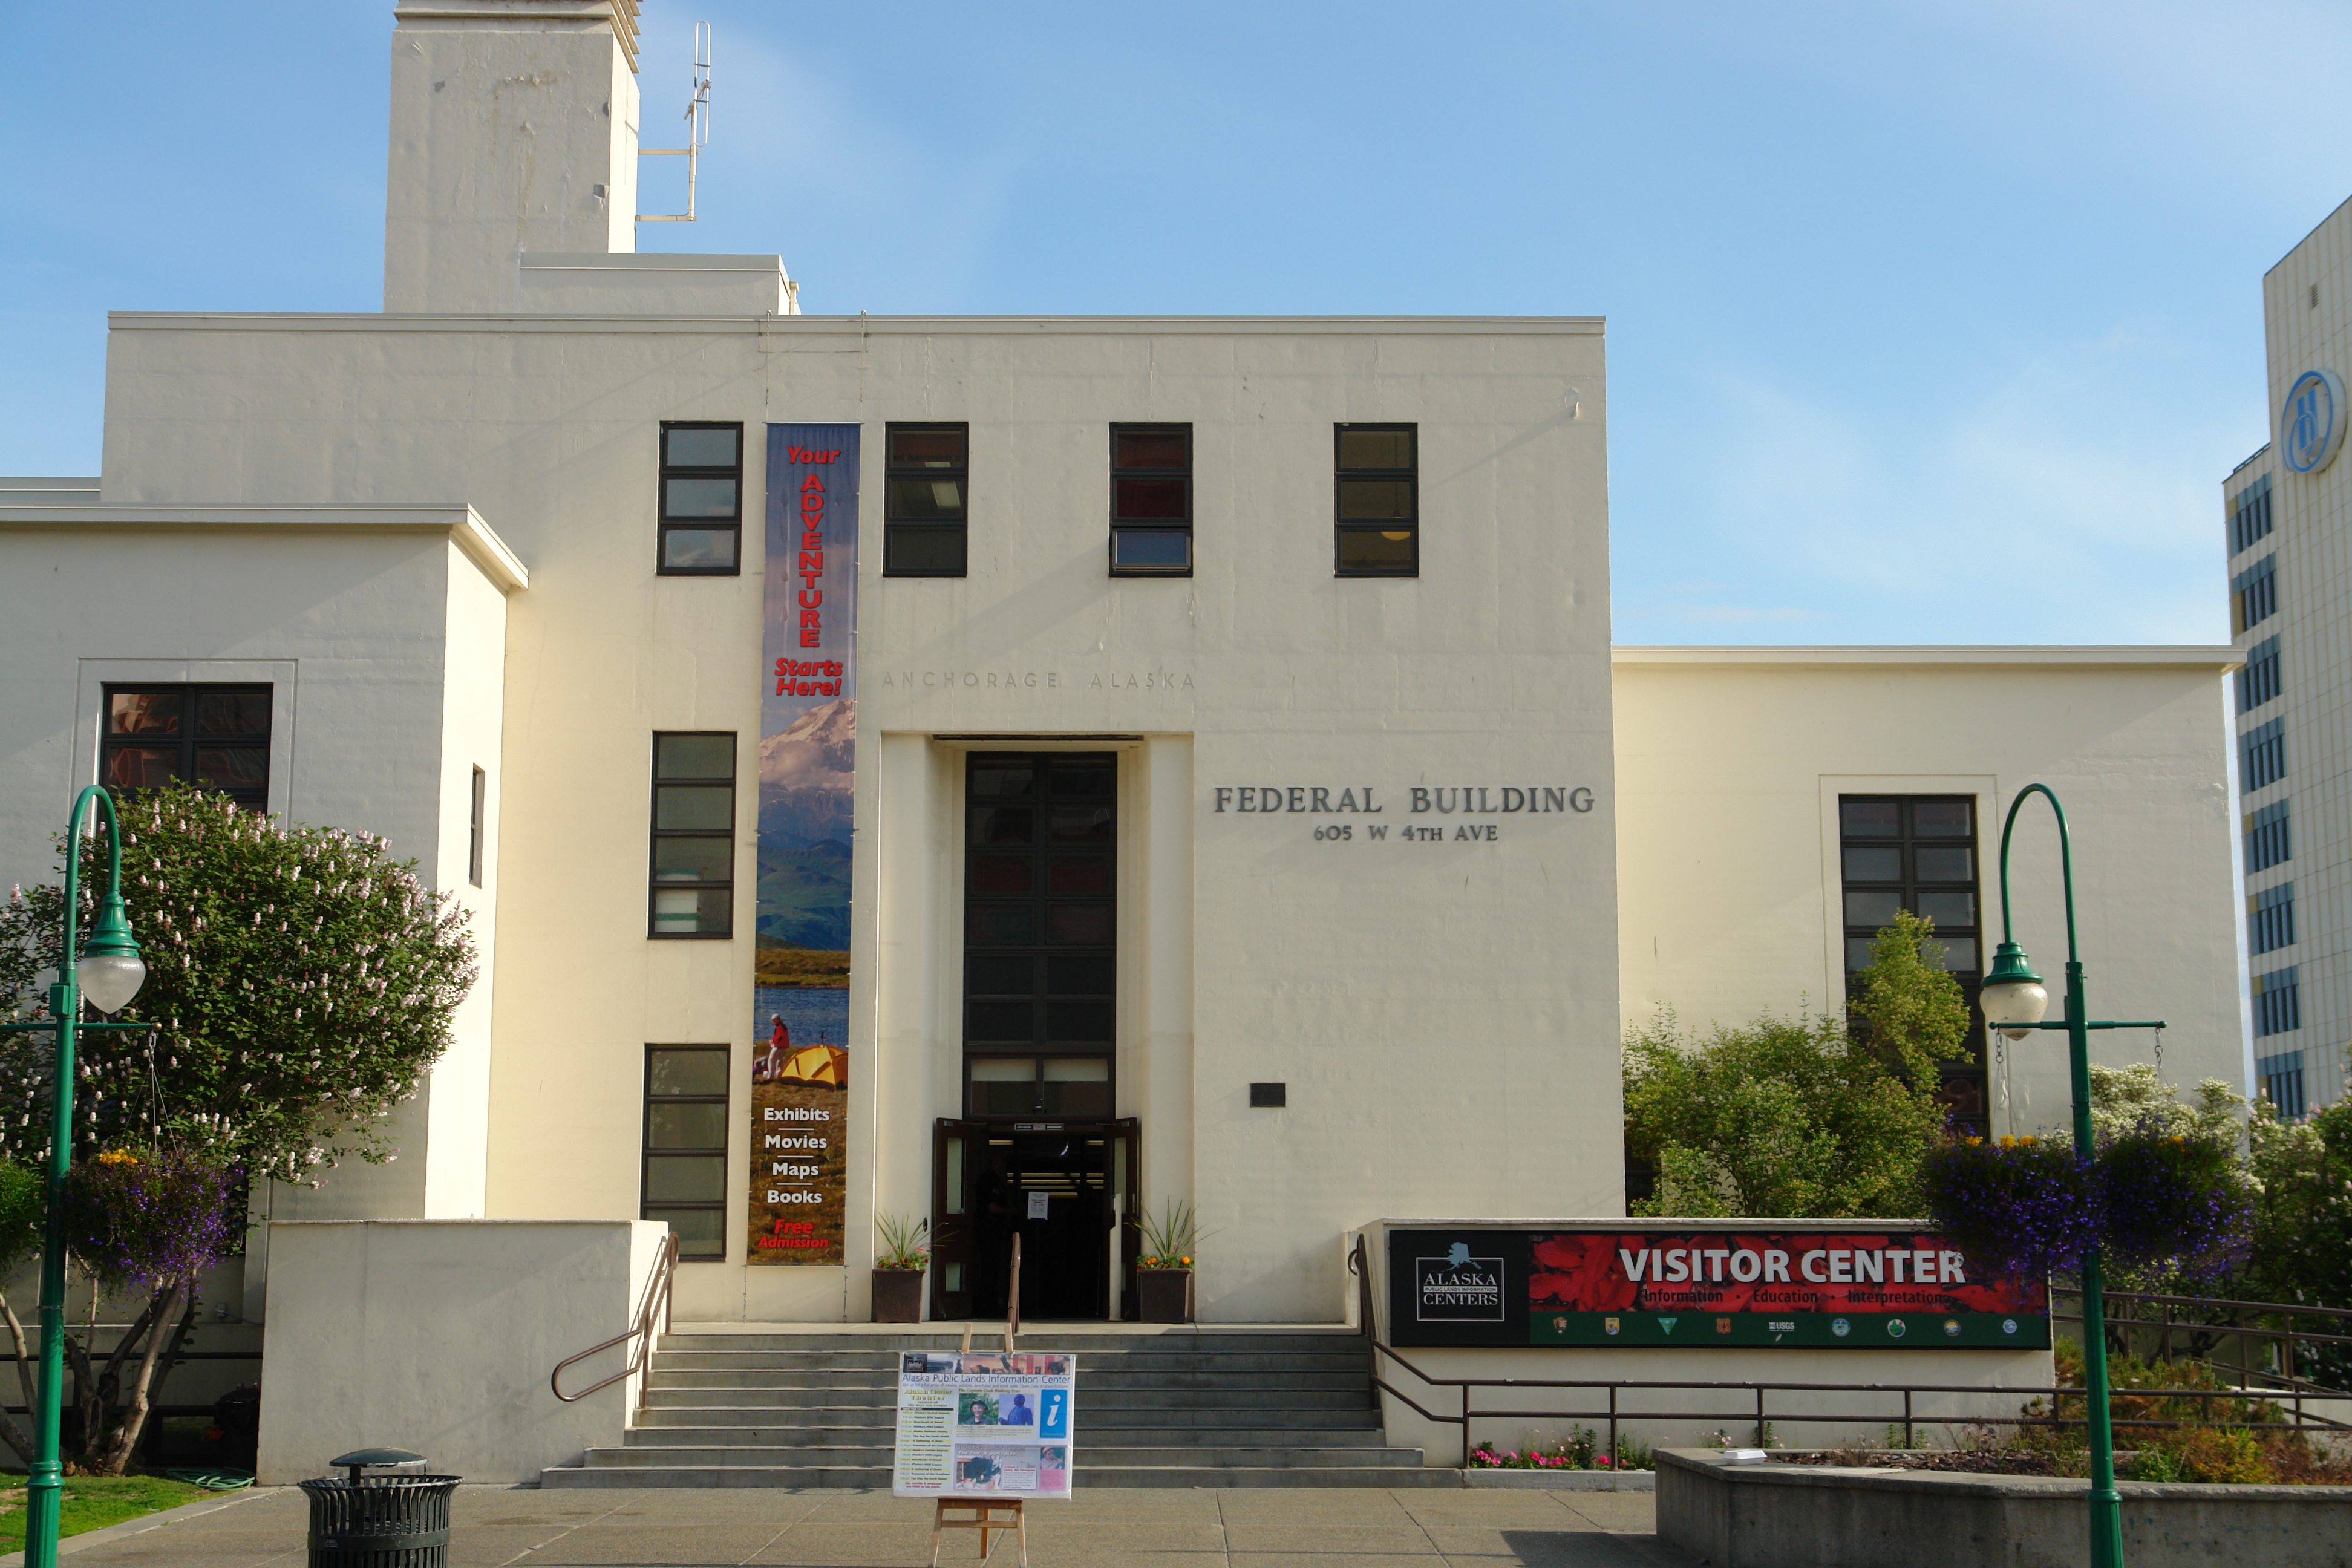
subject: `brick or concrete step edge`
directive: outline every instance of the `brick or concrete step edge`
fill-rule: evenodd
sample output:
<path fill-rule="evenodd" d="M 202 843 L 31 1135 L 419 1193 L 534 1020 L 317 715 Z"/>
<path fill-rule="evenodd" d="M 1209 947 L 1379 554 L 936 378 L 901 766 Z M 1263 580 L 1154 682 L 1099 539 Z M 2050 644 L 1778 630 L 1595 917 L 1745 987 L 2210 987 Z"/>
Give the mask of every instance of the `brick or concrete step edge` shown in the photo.
<path fill-rule="evenodd" d="M 1388 1489 L 1461 1489 L 1460 1471 L 1444 1468 L 1217 1468 L 1205 1467 L 1077 1468 L 1073 1472 L 1074 1485 L 1083 1488 L 1362 1488 Z"/>
<path fill-rule="evenodd" d="M 1531 1470 L 1492 1468 L 1468 1468 L 1460 1472 L 1461 1482 L 1465 1488 L 1479 1489 L 1616 1491 L 1654 1491 L 1656 1483 L 1654 1471 L 1622 1471 Z"/>
<path fill-rule="evenodd" d="M 1421 1468 L 1423 1462 L 1423 1451 L 1399 1448 L 1333 1448 L 1269 1446 L 1193 1448 L 1097 1445 L 1080 1450 L 1087 1468 Z M 887 1446 L 712 1445 L 704 1447 L 591 1448 L 584 1457 L 583 1468 L 671 1469 L 713 1468 L 844 1469 L 888 1468 L 893 1451 Z"/>
<path fill-rule="evenodd" d="M 642 1448 L 746 1447 L 889 1447 L 895 1438 L 893 1424 L 716 1424 L 638 1425 L 624 1432 L 624 1446 Z M 1320 1447 L 1377 1448 L 1387 1446 L 1380 1426 L 1346 1427 L 1114 1426 L 1087 1423 L 1082 1439 L 1089 1447 L 1281 1447 L 1300 1445 Z"/>
<path fill-rule="evenodd" d="M 646 1469 L 562 1467 L 542 1471 L 541 1487 L 551 1489 L 700 1488 L 889 1488 L 892 1481 L 888 1467 L 844 1468 L 700 1467 Z"/>
<path fill-rule="evenodd" d="M 287 1489 L 274 1487 L 252 1487 L 236 1492 L 201 1498 L 172 1509 L 160 1510 L 112 1525 L 67 1537 L 59 1542 L 58 1551 L 61 1558 L 90 1547 L 111 1544 L 162 1528 L 183 1522 L 263 1496 L 273 1495 Z M 0 1568 L 22 1568 L 25 1554 L 21 1551 L 0 1554 Z"/>

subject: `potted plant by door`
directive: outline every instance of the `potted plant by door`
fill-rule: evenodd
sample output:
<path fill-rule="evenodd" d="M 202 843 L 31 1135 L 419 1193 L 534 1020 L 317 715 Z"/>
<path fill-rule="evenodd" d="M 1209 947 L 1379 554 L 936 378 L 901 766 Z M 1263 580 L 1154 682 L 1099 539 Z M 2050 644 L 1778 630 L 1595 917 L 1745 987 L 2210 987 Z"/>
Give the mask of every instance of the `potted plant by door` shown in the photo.
<path fill-rule="evenodd" d="M 1190 1204 L 1170 1199 L 1158 1217 L 1146 1213 L 1139 1220 L 1143 1250 L 1137 1266 L 1137 1281 L 1142 1321 L 1177 1324 L 1192 1321 L 1192 1279 L 1196 1234 L 1194 1211 Z"/>
<path fill-rule="evenodd" d="M 872 1275 L 872 1321 L 888 1323 L 920 1321 L 922 1278 L 929 1262 L 929 1219 L 910 1221 L 901 1215 L 884 1214 L 877 1216 L 877 1254 Z"/>

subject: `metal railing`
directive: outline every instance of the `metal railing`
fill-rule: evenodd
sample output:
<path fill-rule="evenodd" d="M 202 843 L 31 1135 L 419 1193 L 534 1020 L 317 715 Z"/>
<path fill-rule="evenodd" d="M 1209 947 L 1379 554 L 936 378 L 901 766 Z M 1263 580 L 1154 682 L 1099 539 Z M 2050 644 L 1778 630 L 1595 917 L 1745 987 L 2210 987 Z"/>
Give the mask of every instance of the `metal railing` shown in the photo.
<path fill-rule="evenodd" d="M 2230 1365 L 2197 1350 L 2197 1339 L 2210 1336 L 2206 1351 L 2219 1349 L 2221 1341 L 2236 1339 L 2239 1352 L 2236 1366 L 2242 1386 L 2252 1387 L 2256 1377 L 2269 1380 L 2281 1394 L 2351 1398 L 2352 1394 L 2310 1381 L 2296 1373 L 2296 1344 L 2352 1346 L 2352 1310 L 2107 1289 L 2105 1329 L 2123 1331 L 2127 1349 L 2132 1330 L 2158 1331 L 2157 1360 L 2174 1361 L 2174 1335 L 2187 1333 L 2191 1342 L 2185 1358 L 2224 1369 Z M 2278 1346 L 2281 1360 L 2278 1368 L 2252 1364 L 2248 1351 L 2257 1342 Z M 2053 1321 L 2083 1324 L 2082 1314 L 2055 1311 L 2058 1297 L 2080 1297 L 2079 1289 L 2053 1285 Z M 2126 1303 L 2137 1303 L 2136 1310 L 2160 1310 L 2161 1317 L 2118 1317 L 2113 1310 Z M 2338 1331 L 2297 1331 L 2294 1321 L 2298 1318 L 2319 1319 Z M 2247 1321 L 2249 1316 L 2279 1320 L 2279 1328 Z M 2230 1321 L 2216 1321 L 2216 1314 L 2227 1312 Z"/>
<path fill-rule="evenodd" d="M 679 1257 L 679 1239 L 674 1231 L 665 1237 L 656 1262 L 647 1279 L 635 1319 L 626 1331 L 560 1362 L 550 1374 L 551 1392 L 561 1401 L 571 1404 L 646 1369 L 657 1333 L 668 1331 L 673 1281 Z M 619 1371 L 583 1389 L 568 1394 L 560 1386 L 562 1371 L 602 1352 L 635 1341 L 627 1363 Z"/>
<path fill-rule="evenodd" d="M 1384 1357 L 1431 1390 L 1455 1389 L 1461 1414 L 1449 1415 L 1432 1410 L 1383 1377 L 1381 1362 L 1374 1360 L 1371 1383 L 1433 1423 L 1461 1427 L 1465 1464 L 1474 1450 L 1471 1423 L 1479 1420 L 1591 1421 L 1606 1424 L 1606 1454 L 1616 1457 L 1621 1422 L 1634 1420 L 1754 1421 L 1759 1447 L 1769 1424 L 1805 1425 L 1900 1424 L 1906 1448 L 1914 1446 L 1918 1425 L 2066 1427 L 2086 1426 L 2086 1415 L 2059 1415 L 2061 1399 L 2083 1400 L 2086 1390 L 2072 1386 L 1610 1379 L 1461 1378 L 1433 1376 L 1380 1339 L 1366 1245 L 1360 1234 L 1348 1263 L 1358 1280 L 1360 1327 L 1377 1357 Z M 2306 1412 L 2296 1397 L 2292 1419 L 2210 1419 L 2213 1399 L 2269 1405 L 2238 1390 L 2165 1389 L 2113 1389 L 2109 1407 L 2123 1404 L 2127 1414 L 2113 1417 L 2114 1427 L 2126 1428 L 2305 1426 L 2328 1431 L 2352 1431 L 2352 1424 Z M 1959 1417 L 1917 1415 L 1916 1398 L 1920 1394 L 2019 1396 L 2048 1401 L 2047 1414 Z M 1481 1408 L 1473 1401 L 1479 1390 L 1583 1390 L 1606 1401 L 1570 1408 Z M 1888 1396 L 1890 1405 L 1874 1411 L 1823 1414 L 1770 1407 L 1769 1394 L 1850 1394 Z M 1738 1409 L 1638 1408 L 1626 1403 L 1626 1395 L 1654 1393 L 1741 1394 L 1753 1401 Z M 2176 1400 L 2197 1400 L 2205 1415 L 2195 1420 L 2136 1416 L 2128 1412 Z M 1893 1399 L 1900 1401 L 1900 1415 L 1893 1414 Z"/>

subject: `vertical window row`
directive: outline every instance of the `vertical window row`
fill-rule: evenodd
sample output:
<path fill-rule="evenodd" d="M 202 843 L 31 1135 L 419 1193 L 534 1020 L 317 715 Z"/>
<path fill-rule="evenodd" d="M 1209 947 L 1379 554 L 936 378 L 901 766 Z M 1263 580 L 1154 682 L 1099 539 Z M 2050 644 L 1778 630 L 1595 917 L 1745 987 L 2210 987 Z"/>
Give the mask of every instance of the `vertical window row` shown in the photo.
<path fill-rule="evenodd" d="M 968 571 L 968 425 L 959 424 L 891 424 L 886 426 L 885 524 L 884 574 L 896 576 L 964 576 Z"/>
<path fill-rule="evenodd" d="M 2284 719 L 2273 719 L 2242 734 L 2242 790 L 2250 792 L 2265 787 L 2286 776 L 2287 768 L 2284 745 Z"/>
<path fill-rule="evenodd" d="M 2294 889 L 2292 881 L 2248 896 L 2250 951 L 2257 955 L 2273 951 L 2294 942 Z"/>
<path fill-rule="evenodd" d="M 726 1046 L 649 1046 L 646 1050 L 640 1218 L 667 1223 L 679 1240 L 681 1259 L 721 1260 L 724 1257 L 729 1053 Z"/>
<path fill-rule="evenodd" d="M 664 574 L 734 575 L 740 573 L 741 520 L 742 426 L 740 423 L 665 422 L 662 426 L 657 521 L 657 573 Z"/>
<path fill-rule="evenodd" d="M 1943 1063 L 1939 1096 L 1954 1121 L 1985 1131 L 1986 1100 L 1982 1023 L 1976 1007 L 1980 963 L 1973 797 L 1843 796 L 1840 810 L 1845 970 L 1848 982 L 1870 963 L 1873 939 L 1903 909 L 1933 922 L 1941 963 L 1958 984 L 1971 1012 L 1966 1058 Z"/>
<path fill-rule="evenodd" d="M 2272 479 L 2266 473 L 2233 497 L 2231 524 L 2231 553 L 2242 552 L 2272 531 Z"/>
<path fill-rule="evenodd" d="M 2238 711 L 2243 713 L 2274 700 L 2281 694 L 2280 638 L 2275 634 L 2247 648 L 2245 666 L 2237 674 Z"/>
<path fill-rule="evenodd" d="M 2291 859 L 2289 802 L 2282 799 L 2244 816 L 2245 869 L 2249 873 L 2263 870 Z"/>
<path fill-rule="evenodd" d="M 2306 1112 L 2303 1055 L 2299 1050 L 2256 1058 L 2256 1074 L 2262 1096 L 2270 1100 L 2283 1121 L 2299 1121 Z"/>
<path fill-rule="evenodd" d="M 2300 1027 L 2298 966 L 2290 966 L 2253 977 L 2252 984 L 2255 1037 L 2265 1037 Z"/>
<path fill-rule="evenodd" d="M 227 795 L 239 805 L 257 812 L 267 811 L 272 690 L 268 684 L 248 685 L 107 686 L 104 689 L 106 711 L 100 767 L 100 782 L 119 792 L 158 786 L 176 778 Z"/>
<path fill-rule="evenodd" d="M 2233 635 L 2242 633 L 2268 618 L 2276 609 L 2275 554 L 2265 557 L 2231 578 Z"/>
<path fill-rule="evenodd" d="M 731 935 L 736 735 L 731 732 L 656 732 L 652 791 L 649 935 L 658 938 L 725 938 Z"/>
<path fill-rule="evenodd" d="M 1417 427 L 1410 425 L 1344 425 L 1335 427 L 1335 574 L 1341 576 L 1414 576 L 1418 572 Z"/>
<path fill-rule="evenodd" d="M 1113 575 L 1148 574 L 1190 576 L 1192 567 L 1192 432 L 1191 425 L 1120 424 L 1111 426 L 1109 570 Z"/>

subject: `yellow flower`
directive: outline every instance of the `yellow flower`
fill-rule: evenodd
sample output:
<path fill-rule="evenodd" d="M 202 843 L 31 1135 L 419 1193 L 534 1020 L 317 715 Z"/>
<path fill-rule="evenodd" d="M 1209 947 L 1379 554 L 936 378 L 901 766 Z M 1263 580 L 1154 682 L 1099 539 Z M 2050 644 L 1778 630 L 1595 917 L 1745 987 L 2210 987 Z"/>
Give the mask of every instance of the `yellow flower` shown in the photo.
<path fill-rule="evenodd" d="M 1985 1141 L 1980 1137 L 1970 1136 L 1964 1139 L 1964 1145 L 1969 1147 L 1975 1147 L 1981 1146 Z"/>
<path fill-rule="evenodd" d="M 2034 1146 L 2038 1141 L 2035 1135 L 2020 1135 L 2017 1141 L 2019 1146 Z"/>
<path fill-rule="evenodd" d="M 126 1151 L 115 1150 L 102 1152 L 97 1157 L 99 1163 L 108 1165 L 134 1165 L 139 1163 L 134 1155 Z"/>
<path fill-rule="evenodd" d="M 2004 1149 L 2011 1149 L 2017 1146 L 2018 1141 L 2011 1135 L 2001 1135 L 1999 1140 L 1999 1146 Z"/>
<path fill-rule="evenodd" d="M 1191 1267 L 1193 1261 L 1188 1255 L 1180 1258 L 1180 1264 L 1183 1267 Z"/>

